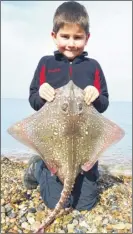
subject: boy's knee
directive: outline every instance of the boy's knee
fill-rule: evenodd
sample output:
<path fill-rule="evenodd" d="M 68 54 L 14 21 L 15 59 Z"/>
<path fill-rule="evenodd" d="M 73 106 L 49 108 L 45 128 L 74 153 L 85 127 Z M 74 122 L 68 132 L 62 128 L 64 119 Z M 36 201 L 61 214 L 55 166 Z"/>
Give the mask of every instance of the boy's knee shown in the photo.
<path fill-rule="evenodd" d="M 73 208 L 79 211 L 81 211 L 88 210 L 88 211 L 94 208 L 97 203 L 98 199 L 97 196 L 95 197 L 93 199 L 92 198 L 90 202 L 90 199 L 86 200 L 83 200 L 81 203 L 81 201 L 75 205 L 72 205 Z"/>
<path fill-rule="evenodd" d="M 71 205 L 74 209 L 81 210 L 91 210 L 95 205 L 97 201 L 97 184 L 96 180 L 98 176 L 97 163 L 96 164 L 89 172 L 85 172 L 84 175 L 79 175 L 76 180 L 73 192 L 69 200 L 68 199 L 64 205 L 64 209 L 70 206 Z M 40 160 L 37 165 L 36 170 L 36 176 L 40 186 L 40 190 L 41 196 L 48 208 L 53 209 L 54 209 L 60 198 L 63 187 L 63 186 L 59 180 L 56 176 L 51 176 L 50 172 L 47 168 L 42 160 Z"/>
<path fill-rule="evenodd" d="M 38 177 L 40 172 L 39 184 L 40 186 L 40 193 L 43 200 L 47 207 L 51 209 L 54 209 L 60 198 L 63 187 L 62 183 L 60 181 L 57 176 L 51 176 L 51 172 L 45 167 L 43 167 L 43 169 L 38 170 Z M 70 206 L 70 204 L 69 200 L 67 200 L 64 205 L 64 208 L 66 208 Z M 40 166 L 41 168 L 41 163 Z"/>
<path fill-rule="evenodd" d="M 87 172 L 83 174 L 78 176 L 75 184 L 74 189 L 72 193 L 72 197 L 71 202 L 74 209 L 81 210 L 90 210 L 94 207 L 97 202 L 98 198 L 98 192 L 97 177 L 99 176 L 94 173 L 93 175 L 93 172 Z"/>
<path fill-rule="evenodd" d="M 43 160 L 41 159 L 37 162 L 36 167 L 34 174 L 34 175 L 38 183 L 40 184 L 40 178 L 42 177 L 42 173 L 45 167 L 45 164 Z"/>

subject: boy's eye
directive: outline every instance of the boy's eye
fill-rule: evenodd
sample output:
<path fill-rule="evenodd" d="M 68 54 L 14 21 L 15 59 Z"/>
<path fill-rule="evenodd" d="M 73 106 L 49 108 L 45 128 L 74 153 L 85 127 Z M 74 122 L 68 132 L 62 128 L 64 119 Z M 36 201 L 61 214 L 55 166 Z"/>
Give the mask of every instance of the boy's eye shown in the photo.
<path fill-rule="evenodd" d="M 70 36 L 64 35 L 62 35 L 63 38 L 68 39 L 69 37 Z"/>
<path fill-rule="evenodd" d="M 78 36 L 77 36 L 73 39 L 78 40 L 82 39 L 82 37 Z"/>
<path fill-rule="evenodd" d="M 80 36 L 74 36 L 74 38 L 72 39 L 77 40 L 81 40 L 83 38 Z M 71 37 L 68 35 L 61 35 L 62 38 L 69 39 Z"/>

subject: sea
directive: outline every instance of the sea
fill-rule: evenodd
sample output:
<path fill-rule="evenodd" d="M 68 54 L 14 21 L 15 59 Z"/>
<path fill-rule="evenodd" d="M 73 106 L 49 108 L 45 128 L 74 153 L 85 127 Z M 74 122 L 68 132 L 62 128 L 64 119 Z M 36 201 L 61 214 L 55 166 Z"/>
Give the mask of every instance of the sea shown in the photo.
<path fill-rule="evenodd" d="M 117 124 L 125 131 L 125 135 L 123 139 L 115 145 L 112 146 L 108 149 L 101 155 L 100 160 L 101 165 L 104 165 L 112 170 L 123 170 L 127 173 L 131 174 L 132 166 L 132 102 L 111 102 L 107 110 L 103 114 L 103 115 Z M 35 152 L 24 145 L 20 143 L 8 134 L 7 130 L 11 125 L 24 118 L 27 117 L 35 112 L 31 107 L 27 99 L 14 99 L 2 98 L 1 101 L 1 154 L 9 157 L 15 155 L 20 158 L 26 155 L 33 155 Z"/>

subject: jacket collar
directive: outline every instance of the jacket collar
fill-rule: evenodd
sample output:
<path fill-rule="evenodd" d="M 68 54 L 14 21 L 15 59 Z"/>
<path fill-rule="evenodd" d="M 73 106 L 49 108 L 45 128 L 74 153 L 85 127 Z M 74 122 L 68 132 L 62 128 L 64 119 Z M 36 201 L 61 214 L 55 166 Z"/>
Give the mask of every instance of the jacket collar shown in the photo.
<path fill-rule="evenodd" d="M 54 50 L 54 55 L 57 60 L 63 60 L 69 62 L 68 58 L 62 54 L 62 53 L 57 50 L 55 52 Z M 78 62 L 83 60 L 86 55 L 87 57 L 88 53 L 85 51 L 83 52 L 82 53 L 80 56 L 75 57 L 73 61 L 71 62 L 75 63 L 79 63 Z"/>

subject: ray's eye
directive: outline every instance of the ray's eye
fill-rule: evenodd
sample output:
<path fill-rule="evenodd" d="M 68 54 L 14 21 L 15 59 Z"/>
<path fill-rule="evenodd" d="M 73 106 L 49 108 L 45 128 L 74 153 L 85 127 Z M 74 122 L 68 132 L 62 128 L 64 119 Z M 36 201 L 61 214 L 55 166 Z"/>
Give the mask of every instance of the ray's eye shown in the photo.
<path fill-rule="evenodd" d="M 64 103 L 62 106 L 62 110 L 66 112 L 68 108 L 68 103 Z"/>
<path fill-rule="evenodd" d="M 78 105 L 79 111 L 82 111 L 83 107 L 82 103 L 78 103 L 80 104 Z"/>

